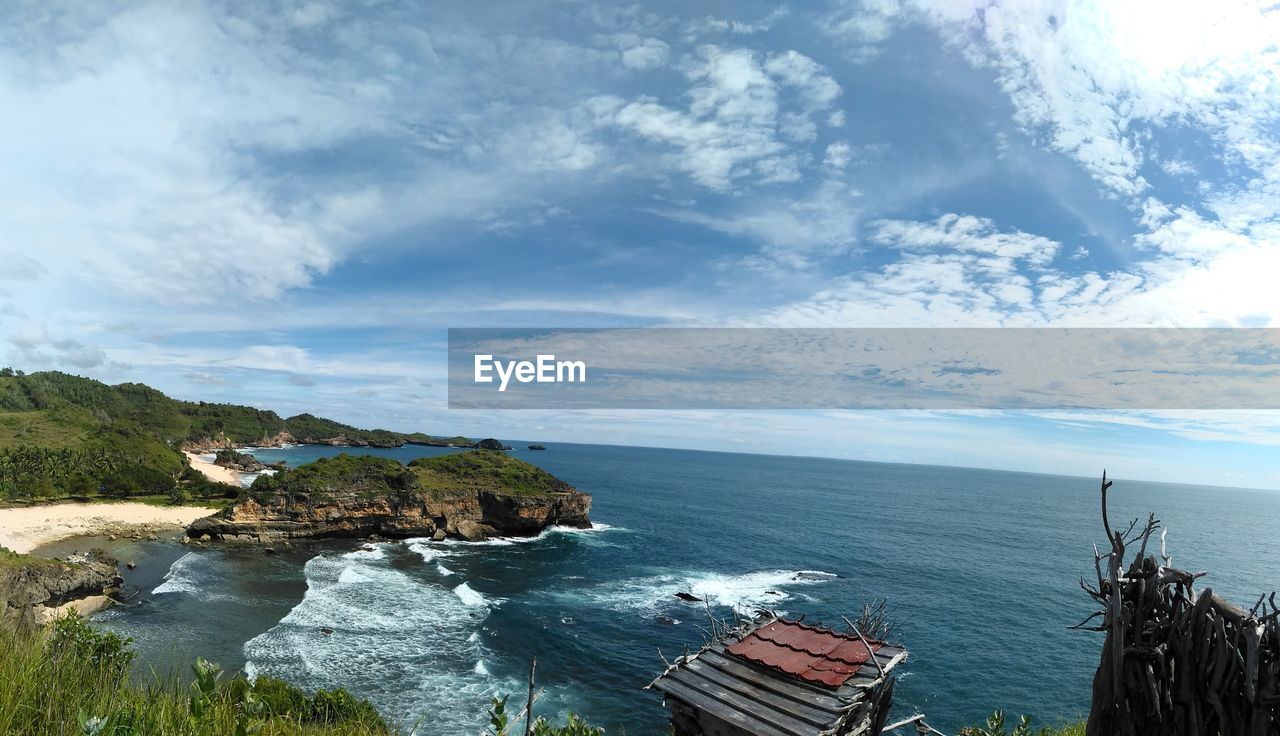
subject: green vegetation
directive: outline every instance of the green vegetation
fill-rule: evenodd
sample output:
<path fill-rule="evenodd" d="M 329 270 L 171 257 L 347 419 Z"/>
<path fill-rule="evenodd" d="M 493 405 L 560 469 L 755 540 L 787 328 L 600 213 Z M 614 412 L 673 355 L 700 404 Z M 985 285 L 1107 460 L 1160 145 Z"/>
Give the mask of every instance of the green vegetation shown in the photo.
<path fill-rule="evenodd" d="M 513 495 L 541 495 L 572 490 L 568 484 L 536 466 L 500 452 L 481 450 L 413 460 L 408 466 L 416 475 L 422 489 L 429 491 L 444 491 L 460 489 L 496 488 Z"/>
<path fill-rule="evenodd" d="M 986 720 L 985 725 L 965 727 L 960 730 L 959 736 L 1085 736 L 1085 723 L 1071 724 L 1054 728 L 1042 727 L 1034 731 L 1029 716 L 1019 716 L 1018 723 L 1009 731 L 1003 711 L 997 709 Z"/>
<path fill-rule="evenodd" d="M 133 658 L 129 640 L 97 631 L 74 615 L 57 622 L 48 638 L 32 633 L 19 633 L 9 626 L 0 627 L 0 733 L 27 736 L 60 736 L 73 733 L 83 736 L 140 736 L 154 734 L 193 736 L 311 736 L 373 736 L 393 733 L 369 703 L 341 690 L 321 691 L 311 696 L 275 678 L 259 677 L 253 684 L 240 677 L 224 680 L 218 666 L 198 659 L 193 668 L 195 680 L 187 687 L 175 679 L 136 684 L 127 677 Z"/>
<path fill-rule="evenodd" d="M 42 558 L 38 558 L 27 555 L 14 552 L 3 546 L 0 546 L 0 573 L 11 570 L 30 567 L 36 565 L 52 565 L 59 564 L 55 561 Z M 0 606 L 4 602 L 0 601 Z"/>
<path fill-rule="evenodd" d="M 310 463 L 272 475 L 262 475 L 257 477 L 248 494 L 263 503 L 278 495 L 293 497 L 305 496 L 317 501 L 340 492 L 371 498 L 397 493 L 416 493 L 419 489 L 416 477 L 404 465 L 392 459 L 372 456 L 354 456 L 343 453 L 335 457 L 322 458 Z"/>
<path fill-rule="evenodd" d="M 396 460 L 381 457 L 346 455 L 319 459 L 311 463 L 272 475 L 258 476 L 248 494 L 262 502 L 280 494 L 297 497 L 305 495 L 316 501 L 340 492 L 371 498 L 399 494 L 438 493 L 489 489 L 513 495 L 530 496 L 571 490 L 567 484 L 538 467 L 498 452 L 474 450 L 455 454 L 414 460 L 407 467 Z"/>
<path fill-rule="evenodd" d="M 303 442 L 338 437 L 379 446 L 398 446 L 404 444 L 408 435 L 379 429 L 364 430 L 309 414 L 301 414 L 285 420 L 285 427 L 294 437 Z"/>
<path fill-rule="evenodd" d="M 535 718 L 530 729 L 533 736 L 600 736 L 606 732 L 603 728 L 591 726 L 575 714 L 570 713 L 567 718 L 567 723 L 562 726 L 553 725 L 542 717 Z M 506 711 L 509 696 L 495 697 L 491 700 L 491 708 L 488 714 L 490 727 L 485 736 L 513 736 L 524 731 L 517 728 L 522 719 L 518 713 L 515 718 Z"/>
<path fill-rule="evenodd" d="M 215 452 L 215 458 L 214 462 L 217 464 L 240 464 L 249 461 L 254 460 L 253 456 L 233 449 L 220 449 Z"/>
<path fill-rule="evenodd" d="M 355 444 L 396 446 L 409 442 L 444 445 L 450 442 L 419 433 L 409 435 L 382 430 L 364 430 L 308 414 L 283 419 L 274 412 L 238 405 L 179 401 L 143 384 L 129 383 L 112 386 L 94 380 L 56 372 L 25 373 L 4 368 L 0 372 L 0 500 L 39 500 L 69 497 L 131 498 L 137 496 L 156 496 L 175 503 L 236 495 L 234 487 L 211 483 L 187 467 L 178 448 L 184 443 L 212 439 L 251 444 L 287 432 L 300 441 L 322 441 L 340 437 Z"/>

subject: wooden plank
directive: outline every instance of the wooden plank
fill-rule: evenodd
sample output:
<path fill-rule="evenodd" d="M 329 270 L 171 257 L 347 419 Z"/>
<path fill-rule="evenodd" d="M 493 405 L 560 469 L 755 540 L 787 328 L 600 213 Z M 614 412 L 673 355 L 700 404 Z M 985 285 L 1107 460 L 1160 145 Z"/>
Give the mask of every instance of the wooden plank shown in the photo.
<path fill-rule="evenodd" d="M 777 711 L 762 703 L 744 697 L 724 687 L 681 668 L 670 672 L 666 679 L 686 686 L 704 694 L 729 707 L 792 736 L 816 736 L 822 728 L 806 723 L 788 714 Z"/>
<path fill-rule="evenodd" d="M 715 652 L 708 651 L 693 661 L 704 662 L 735 677 L 769 689 L 783 696 L 806 703 L 815 707 L 834 712 L 842 708 L 846 703 L 836 696 L 835 691 L 819 691 L 815 689 L 792 684 L 792 680 L 773 670 L 768 670 L 747 664 L 737 659 Z"/>
<path fill-rule="evenodd" d="M 793 736 L 793 735 L 761 722 L 688 686 L 667 677 L 655 686 L 664 691 L 667 695 L 684 703 L 696 710 L 705 712 L 756 736 Z"/>
<path fill-rule="evenodd" d="M 765 704 L 774 709 L 794 716 L 799 719 L 821 728 L 827 727 L 838 718 L 840 712 L 812 707 L 805 703 L 777 694 L 769 689 L 735 677 L 719 670 L 707 663 L 696 660 L 682 668 L 688 672 L 692 672 L 721 686 L 736 692 L 749 699 Z"/>

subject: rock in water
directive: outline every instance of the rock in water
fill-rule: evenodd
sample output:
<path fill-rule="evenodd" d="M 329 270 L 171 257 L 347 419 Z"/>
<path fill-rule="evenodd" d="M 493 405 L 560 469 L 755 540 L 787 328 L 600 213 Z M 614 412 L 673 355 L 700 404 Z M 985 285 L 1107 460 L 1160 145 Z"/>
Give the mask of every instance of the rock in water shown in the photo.
<path fill-rule="evenodd" d="M 681 601 L 694 603 L 701 602 L 701 599 L 690 593 L 682 591 L 675 593 L 675 597 Z"/>
<path fill-rule="evenodd" d="M 486 438 L 476 443 L 476 448 L 487 450 L 511 450 L 512 448 L 493 438 Z"/>
<path fill-rule="evenodd" d="M 469 519 L 465 519 L 455 523 L 456 533 L 463 539 L 470 542 L 483 541 L 494 535 L 495 529 L 488 525 L 479 523 Z"/>
<path fill-rule="evenodd" d="M 194 522 L 187 530 L 188 537 L 250 542 L 313 537 L 429 537 L 440 540 L 450 535 L 477 542 L 492 536 L 532 536 L 553 525 L 589 528 L 591 497 L 534 465 L 498 452 L 472 451 L 415 460 L 406 467 L 393 459 L 369 456 L 325 458 L 295 469 L 260 478 L 247 497 L 219 513 Z"/>

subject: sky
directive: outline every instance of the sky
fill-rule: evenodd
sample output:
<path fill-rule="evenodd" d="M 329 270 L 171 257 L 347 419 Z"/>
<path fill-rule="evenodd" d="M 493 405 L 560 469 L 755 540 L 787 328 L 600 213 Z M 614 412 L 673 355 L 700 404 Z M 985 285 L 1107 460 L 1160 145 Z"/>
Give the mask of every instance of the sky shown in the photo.
<path fill-rule="evenodd" d="M 446 409 L 445 330 L 450 327 L 715 326 L 838 327 L 1269 327 L 1280 313 L 1280 10 L 1272 2 L 848 1 L 792 3 L 443 2 L 69 3 L 18 0 L 0 31 L 0 364 L 151 384 L 177 397 L 252 404 L 289 414 L 307 410 L 364 426 L 538 440 L 589 441 L 980 466 L 1092 475 L 1105 466 L 1121 477 L 1280 488 L 1280 417 L 1266 412 L 465 412 Z"/>

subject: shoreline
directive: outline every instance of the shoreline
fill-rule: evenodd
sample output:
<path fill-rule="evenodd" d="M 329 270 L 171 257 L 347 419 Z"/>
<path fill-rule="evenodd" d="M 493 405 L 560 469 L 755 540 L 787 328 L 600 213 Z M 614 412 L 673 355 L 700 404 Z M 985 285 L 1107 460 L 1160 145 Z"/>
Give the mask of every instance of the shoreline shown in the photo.
<path fill-rule="evenodd" d="M 224 483 L 238 487 L 244 486 L 239 473 L 228 468 L 223 467 L 202 459 L 193 452 L 184 450 L 183 453 L 188 460 L 192 468 L 203 474 L 207 478 L 212 481 Z"/>
<path fill-rule="evenodd" d="M 128 501 L 100 503 L 68 502 L 22 507 L 0 508 L 0 545 L 20 554 L 26 554 L 40 546 L 68 538 L 82 536 L 130 536 L 160 534 L 181 530 L 197 519 L 216 513 L 218 509 L 209 507 L 187 506 L 163 507 Z"/>

